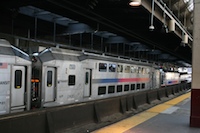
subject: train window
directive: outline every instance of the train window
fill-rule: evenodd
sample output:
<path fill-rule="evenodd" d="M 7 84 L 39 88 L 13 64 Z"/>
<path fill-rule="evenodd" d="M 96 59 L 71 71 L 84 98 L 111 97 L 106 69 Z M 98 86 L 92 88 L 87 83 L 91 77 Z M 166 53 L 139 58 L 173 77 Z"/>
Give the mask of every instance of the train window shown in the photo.
<path fill-rule="evenodd" d="M 115 86 L 108 86 L 108 91 L 109 95 L 110 93 L 114 93 L 115 91 Z"/>
<path fill-rule="evenodd" d="M 69 75 L 68 82 L 69 87 L 70 86 L 75 85 L 75 75 Z"/>
<path fill-rule="evenodd" d="M 117 72 L 123 72 L 123 65 L 118 65 L 117 70 Z"/>
<path fill-rule="evenodd" d="M 136 67 L 131 66 L 131 68 L 130 69 L 132 70 L 130 70 L 132 74 L 133 73 L 136 73 Z"/>
<path fill-rule="evenodd" d="M 146 74 L 149 74 L 150 70 L 149 68 L 146 68 Z"/>
<path fill-rule="evenodd" d="M 141 89 L 140 88 L 140 84 L 138 82 L 137 86 L 137 90 Z"/>
<path fill-rule="evenodd" d="M 129 85 L 127 84 L 128 85 L 124 85 L 124 91 L 129 91 Z"/>
<path fill-rule="evenodd" d="M 86 72 L 85 75 L 85 84 L 88 84 L 89 82 L 89 72 Z"/>
<path fill-rule="evenodd" d="M 99 87 L 98 88 L 98 95 L 106 94 L 106 86 L 101 86 Z"/>
<path fill-rule="evenodd" d="M 148 74 L 148 70 L 149 69 L 145 68 L 145 74 Z"/>
<path fill-rule="evenodd" d="M 109 64 L 109 72 L 115 72 L 116 70 L 116 64 Z"/>
<path fill-rule="evenodd" d="M 125 68 L 124 72 L 126 73 L 130 73 L 130 66 L 125 66 Z"/>
<path fill-rule="evenodd" d="M 149 74 L 147 72 L 147 68 L 142 68 L 142 73 L 145 74 Z"/>
<path fill-rule="evenodd" d="M 107 70 L 107 63 L 99 63 L 99 71 L 102 72 L 106 72 Z"/>
<path fill-rule="evenodd" d="M 138 73 L 138 67 L 135 67 L 135 73 Z"/>
<path fill-rule="evenodd" d="M 50 87 L 52 86 L 52 71 L 47 71 L 47 86 Z"/>
<path fill-rule="evenodd" d="M 145 89 L 145 83 L 142 83 L 141 87 L 142 85 L 142 89 Z"/>
<path fill-rule="evenodd" d="M 117 85 L 117 92 L 122 92 L 122 85 Z"/>
<path fill-rule="evenodd" d="M 135 90 L 135 84 L 131 84 L 131 90 Z"/>
<path fill-rule="evenodd" d="M 22 71 L 20 70 L 16 70 L 15 73 L 15 89 L 20 89 L 22 84 Z"/>
<path fill-rule="evenodd" d="M 138 73 L 141 73 L 142 72 L 142 68 L 140 67 L 138 67 Z"/>
<path fill-rule="evenodd" d="M 144 74 L 145 74 L 145 68 L 141 68 L 141 73 Z"/>

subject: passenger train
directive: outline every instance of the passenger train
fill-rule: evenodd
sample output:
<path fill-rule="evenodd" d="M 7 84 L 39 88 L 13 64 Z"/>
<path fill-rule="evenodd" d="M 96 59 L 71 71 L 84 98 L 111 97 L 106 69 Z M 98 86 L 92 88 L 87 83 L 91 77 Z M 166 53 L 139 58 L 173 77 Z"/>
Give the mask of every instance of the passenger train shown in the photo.
<path fill-rule="evenodd" d="M 50 107 L 71 104 L 107 98 L 130 94 L 145 90 L 156 89 L 161 87 L 180 83 L 180 74 L 177 72 L 165 72 L 160 70 L 153 64 L 147 62 L 137 61 L 130 59 L 126 59 L 97 54 L 89 53 L 83 51 L 79 51 L 57 48 L 53 47 L 44 49 L 43 51 L 34 54 L 30 56 L 19 49 L 11 45 L 8 41 L 1 39 L 0 42 L 0 114 L 4 114 L 36 108 Z"/>

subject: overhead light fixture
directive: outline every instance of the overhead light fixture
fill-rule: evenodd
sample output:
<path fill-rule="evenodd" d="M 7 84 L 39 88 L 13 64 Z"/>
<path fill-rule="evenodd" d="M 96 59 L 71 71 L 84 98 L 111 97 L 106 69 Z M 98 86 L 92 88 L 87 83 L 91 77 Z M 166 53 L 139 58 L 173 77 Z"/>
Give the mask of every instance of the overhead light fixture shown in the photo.
<path fill-rule="evenodd" d="M 172 18 L 169 22 L 169 32 L 174 32 L 175 30 L 175 20 L 173 19 Z"/>
<path fill-rule="evenodd" d="M 182 33 L 182 40 L 180 44 L 181 46 L 185 47 L 186 45 L 187 43 L 188 45 L 188 34 L 186 33 Z"/>
<path fill-rule="evenodd" d="M 151 10 L 152 8 L 151 15 L 151 25 L 149 26 L 149 30 L 152 31 L 155 29 L 154 25 L 153 24 L 154 10 L 154 0 L 152 0 L 152 5 Z"/>
<path fill-rule="evenodd" d="M 131 0 L 129 4 L 131 6 L 140 6 L 141 4 L 141 0 Z"/>
<path fill-rule="evenodd" d="M 188 43 L 188 33 L 187 35 L 186 33 L 182 35 L 182 42 L 186 44 Z"/>
<path fill-rule="evenodd" d="M 152 25 L 150 25 L 149 28 L 150 31 L 152 31 L 156 28 Z"/>

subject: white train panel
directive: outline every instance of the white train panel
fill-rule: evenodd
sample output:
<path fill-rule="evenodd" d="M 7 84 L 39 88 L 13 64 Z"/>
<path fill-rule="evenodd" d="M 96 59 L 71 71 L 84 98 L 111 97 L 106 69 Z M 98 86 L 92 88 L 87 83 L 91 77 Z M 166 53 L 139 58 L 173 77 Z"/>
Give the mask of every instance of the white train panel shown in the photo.
<path fill-rule="evenodd" d="M 31 82 L 31 62 L 28 55 L 22 51 L 12 46 L 5 40 L 0 39 L 0 90 L 0 114 L 21 111 L 25 110 L 29 110 L 30 108 Z"/>
<path fill-rule="evenodd" d="M 9 63 L 1 62 L 0 63 L 0 76 L 1 74 L 0 79 L 0 114 L 4 114 L 9 113 L 10 109 L 10 82 L 11 84 L 10 79 L 10 74 L 11 76 L 10 69 L 10 65 L 7 64 Z"/>

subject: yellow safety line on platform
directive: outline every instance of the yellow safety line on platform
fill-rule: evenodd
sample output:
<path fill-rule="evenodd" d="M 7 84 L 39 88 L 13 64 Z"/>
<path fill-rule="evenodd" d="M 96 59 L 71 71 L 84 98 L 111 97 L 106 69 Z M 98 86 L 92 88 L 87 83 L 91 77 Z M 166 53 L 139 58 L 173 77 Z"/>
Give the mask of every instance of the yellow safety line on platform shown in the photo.
<path fill-rule="evenodd" d="M 187 93 L 171 100 L 159 105 L 153 107 L 143 112 L 126 119 L 123 120 L 114 124 L 108 126 L 100 129 L 93 132 L 91 133 L 122 133 L 140 124 L 157 115 L 167 109 L 173 106 L 190 97 L 190 93 L 191 92 Z"/>

